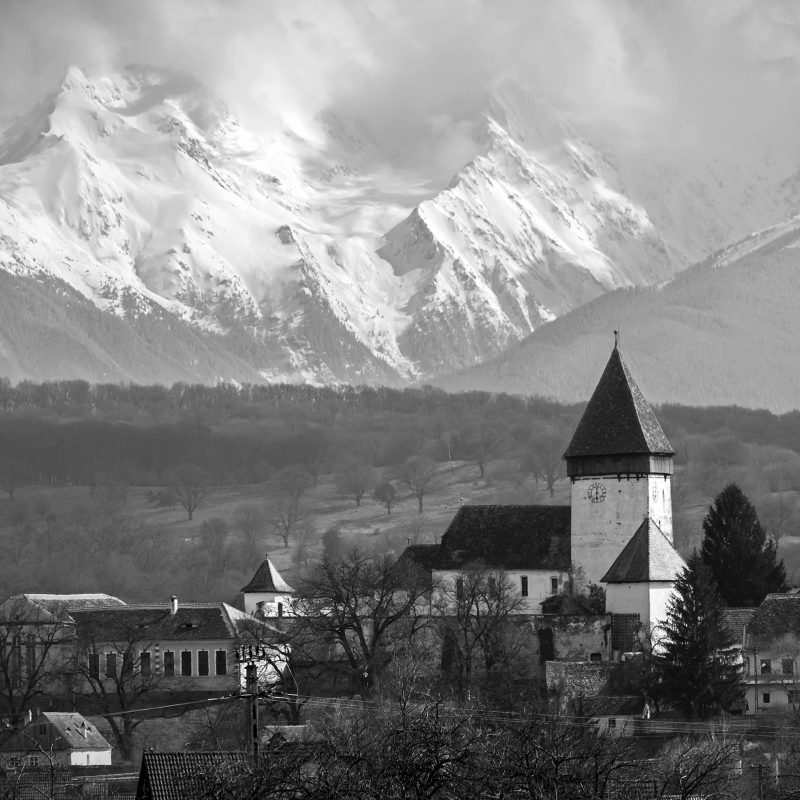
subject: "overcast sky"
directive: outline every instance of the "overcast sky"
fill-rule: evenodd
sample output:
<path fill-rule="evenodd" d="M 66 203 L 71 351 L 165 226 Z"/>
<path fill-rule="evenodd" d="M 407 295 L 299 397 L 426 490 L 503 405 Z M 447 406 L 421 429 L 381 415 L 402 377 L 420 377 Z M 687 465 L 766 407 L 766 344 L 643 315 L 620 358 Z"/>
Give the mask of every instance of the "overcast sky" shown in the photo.
<path fill-rule="evenodd" d="M 188 71 L 212 86 L 249 125 L 267 128 L 292 115 L 306 115 L 329 109 L 359 123 L 399 160 L 411 153 L 435 152 L 434 144 L 451 139 L 457 148 L 459 131 L 503 80 L 515 80 L 584 123 L 623 131 L 635 142 L 705 149 L 720 141 L 728 147 L 750 147 L 768 142 L 771 147 L 795 147 L 799 132 L 800 3 L 787 0 L 404 0 L 0 0 L 0 117 L 14 113 L 56 86 L 66 67 L 73 63 L 94 74 L 134 61 Z"/>

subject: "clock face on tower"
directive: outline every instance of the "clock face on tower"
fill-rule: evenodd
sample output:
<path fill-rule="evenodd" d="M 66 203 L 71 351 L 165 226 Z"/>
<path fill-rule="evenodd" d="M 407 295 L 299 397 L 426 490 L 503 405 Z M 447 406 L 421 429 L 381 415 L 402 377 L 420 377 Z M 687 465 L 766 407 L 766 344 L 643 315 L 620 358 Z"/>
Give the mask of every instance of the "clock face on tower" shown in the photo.
<path fill-rule="evenodd" d="M 606 496 L 606 489 L 604 485 L 599 483 L 593 483 L 588 487 L 587 494 L 587 498 L 590 502 L 595 503 L 603 502 Z"/>

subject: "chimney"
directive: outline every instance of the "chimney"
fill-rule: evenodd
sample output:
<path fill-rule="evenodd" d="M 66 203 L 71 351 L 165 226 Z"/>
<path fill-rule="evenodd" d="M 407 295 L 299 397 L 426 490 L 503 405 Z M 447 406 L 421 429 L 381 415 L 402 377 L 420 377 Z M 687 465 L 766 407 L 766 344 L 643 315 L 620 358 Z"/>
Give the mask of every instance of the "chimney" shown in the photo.
<path fill-rule="evenodd" d="M 173 595 L 170 600 L 170 612 L 172 616 L 176 615 L 178 611 L 179 605 L 177 596 Z"/>

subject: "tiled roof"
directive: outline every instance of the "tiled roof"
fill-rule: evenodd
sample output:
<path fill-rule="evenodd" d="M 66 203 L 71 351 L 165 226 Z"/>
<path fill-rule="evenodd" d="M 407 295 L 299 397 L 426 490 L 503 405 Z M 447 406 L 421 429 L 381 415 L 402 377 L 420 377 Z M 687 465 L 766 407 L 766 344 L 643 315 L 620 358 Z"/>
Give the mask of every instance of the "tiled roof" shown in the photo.
<path fill-rule="evenodd" d="M 76 712 L 43 712 L 35 717 L 31 723 L 21 730 L 7 731 L 7 736 L 0 735 L 0 750 L 7 752 L 21 751 L 26 752 L 42 747 L 46 750 L 51 747 L 56 750 L 110 750 L 111 746 L 92 723 Z M 43 739 L 39 734 L 38 725 L 47 723 L 55 730 L 49 730 Z"/>
<path fill-rule="evenodd" d="M 176 614 L 172 616 L 169 604 L 131 605 L 120 607 L 88 609 L 71 612 L 77 624 L 77 635 L 83 639 L 101 639 L 105 641 L 128 641 L 133 634 L 140 641 L 222 640 L 237 638 L 234 622 L 241 613 L 224 603 L 209 604 L 180 604 Z"/>
<path fill-rule="evenodd" d="M 723 609 L 723 618 L 726 626 L 732 636 L 736 637 L 736 641 L 739 645 L 743 643 L 744 631 L 745 627 L 756 611 L 757 609 L 753 607 L 744 607 L 742 608 L 727 608 Z"/>
<path fill-rule="evenodd" d="M 403 566 L 407 564 L 415 566 L 423 570 L 428 571 L 435 569 L 440 547 L 438 544 L 417 544 L 407 546 L 398 560 L 398 565 Z"/>
<path fill-rule="evenodd" d="M 687 566 L 683 560 L 655 522 L 649 518 L 644 520 L 601 580 L 605 583 L 632 583 L 639 582 L 672 581 Z"/>
<path fill-rule="evenodd" d="M 142 760 L 136 796 L 136 800 L 184 800 L 200 794 L 201 786 L 208 771 L 220 766 L 233 766 L 246 763 L 247 759 L 245 753 L 229 752 L 165 753 L 143 752 Z"/>
<path fill-rule="evenodd" d="M 777 640 L 783 637 L 792 637 L 800 640 L 800 594 L 769 594 L 757 609 L 746 625 L 747 646 L 768 647 Z"/>
<path fill-rule="evenodd" d="M 55 728 L 61 738 L 55 740 L 53 746 L 57 749 L 69 748 L 74 749 L 110 749 L 111 745 L 99 732 L 96 727 L 81 715 L 75 712 L 43 712 L 32 724 L 40 724 L 43 718 Z"/>
<path fill-rule="evenodd" d="M 435 560 L 430 557 L 435 569 L 443 570 L 460 569 L 472 563 L 477 563 L 509 569 L 544 569 L 567 570 L 570 565 L 570 522 L 571 510 L 569 506 L 495 505 L 465 505 L 459 509 L 443 536 Z"/>
<path fill-rule="evenodd" d="M 619 349 L 615 347 L 564 455 L 565 458 L 631 454 L 674 454 L 673 450 L 654 413 L 632 377 L 620 354 Z"/>
<path fill-rule="evenodd" d="M 124 606 L 125 602 L 117 597 L 102 593 L 86 594 L 52 594 L 28 593 L 24 596 L 46 608 L 55 607 L 61 607 L 71 610 L 96 607 L 119 606 Z"/>
<path fill-rule="evenodd" d="M 276 593 L 294 593 L 294 589 L 286 583 L 272 562 L 267 554 L 264 561 L 260 565 L 252 579 L 241 591 L 249 593 L 263 592 Z"/>

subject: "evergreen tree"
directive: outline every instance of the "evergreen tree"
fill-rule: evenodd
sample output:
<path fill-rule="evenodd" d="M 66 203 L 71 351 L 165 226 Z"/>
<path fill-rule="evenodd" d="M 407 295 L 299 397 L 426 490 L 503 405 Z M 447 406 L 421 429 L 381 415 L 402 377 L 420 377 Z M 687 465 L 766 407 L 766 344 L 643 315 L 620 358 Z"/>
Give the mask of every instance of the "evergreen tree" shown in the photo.
<path fill-rule="evenodd" d="M 777 562 L 775 543 L 768 539 L 754 507 L 736 484 L 730 484 L 716 497 L 703 522 L 704 538 L 701 549 L 701 559 L 710 571 L 725 605 L 732 607 L 758 606 L 768 593 L 783 590 L 786 579 L 786 571 L 782 560 Z"/>
<path fill-rule="evenodd" d="M 665 640 L 662 658 L 662 687 L 664 700 L 690 717 L 704 717 L 721 710 L 729 710 L 741 696 L 739 671 L 732 648 L 736 641 L 725 625 L 723 617 L 723 606 L 711 573 L 695 551 L 690 558 L 687 567 L 676 580 L 675 592 L 671 598 L 664 627 Z"/>

